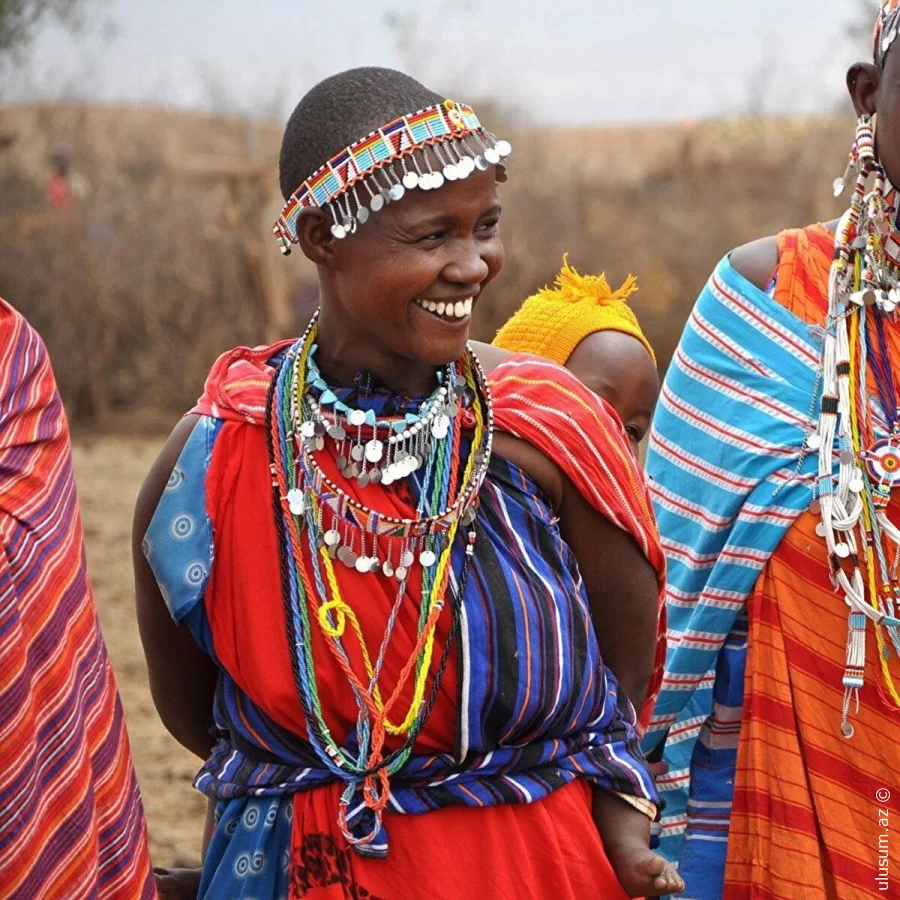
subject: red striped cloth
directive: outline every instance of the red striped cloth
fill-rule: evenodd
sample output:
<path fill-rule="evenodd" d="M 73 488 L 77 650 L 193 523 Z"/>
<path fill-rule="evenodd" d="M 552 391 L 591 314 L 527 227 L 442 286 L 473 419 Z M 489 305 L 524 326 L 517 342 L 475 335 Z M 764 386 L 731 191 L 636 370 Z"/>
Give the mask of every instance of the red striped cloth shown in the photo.
<path fill-rule="evenodd" d="M 847 606 L 833 588 L 826 545 L 816 532 L 817 516 L 809 511 L 799 517 L 770 558 L 749 601 L 749 627 L 744 704 L 730 821 L 724 896 L 728 900 L 790 900 L 797 897 L 873 900 L 881 896 L 900 897 L 900 882 L 891 830 L 900 820 L 900 790 L 896 790 L 900 713 L 883 688 L 883 668 L 900 685 L 900 659 L 893 653 L 883 661 L 870 624 L 867 628 L 865 685 L 850 717 L 856 732 L 850 741 L 841 738 L 842 685 L 847 639 Z M 779 261 L 775 299 L 802 321 L 823 326 L 835 235 L 823 225 L 779 234 Z M 900 328 L 888 321 L 886 331 L 889 359 L 895 381 L 900 375 Z M 895 490 L 889 508 L 890 519 L 898 521 L 900 503 Z M 875 394 L 870 372 L 870 394 Z"/>
<path fill-rule="evenodd" d="M 81 524 L 72 472 L 68 428 L 45 348 L 36 333 L 16 311 L 0 300 L 0 565 L 0 895 L 6 900 L 130 900 L 155 898 L 142 807 L 114 679 L 100 631 L 85 565 Z"/>

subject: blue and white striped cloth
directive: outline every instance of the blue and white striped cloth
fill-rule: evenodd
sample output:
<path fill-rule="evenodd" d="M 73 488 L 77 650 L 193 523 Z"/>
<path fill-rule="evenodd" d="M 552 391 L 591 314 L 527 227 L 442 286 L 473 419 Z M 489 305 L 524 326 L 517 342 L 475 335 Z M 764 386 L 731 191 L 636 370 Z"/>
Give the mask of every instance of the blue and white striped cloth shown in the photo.
<path fill-rule="evenodd" d="M 705 866 L 723 871 L 733 788 L 733 771 L 740 728 L 747 626 L 745 604 L 771 554 L 800 513 L 807 509 L 812 499 L 816 458 L 802 449 L 819 410 L 821 337 L 818 329 L 803 322 L 737 272 L 726 258 L 719 264 L 697 302 L 666 377 L 653 427 L 647 465 L 654 505 L 668 561 L 667 613 L 669 647 L 664 681 L 644 743 L 648 752 L 664 741 L 669 773 L 657 783 L 665 803 L 660 851 L 687 873 L 693 868 L 692 855 L 698 852 Z M 689 896 L 716 896 L 713 877 L 706 890 L 688 890 Z"/>

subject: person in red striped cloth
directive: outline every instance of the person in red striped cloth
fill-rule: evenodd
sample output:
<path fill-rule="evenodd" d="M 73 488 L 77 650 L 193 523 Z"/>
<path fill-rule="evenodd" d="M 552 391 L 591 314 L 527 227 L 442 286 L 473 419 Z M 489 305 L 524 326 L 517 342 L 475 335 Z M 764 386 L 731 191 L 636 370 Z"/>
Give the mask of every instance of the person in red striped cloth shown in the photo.
<path fill-rule="evenodd" d="M 0 299 L 0 574 L 0 897 L 6 900 L 152 900 L 156 896 L 149 856 L 145 820 L 114 677 L 100 630 L 85 563 L 81 523 L 72 470 L 69 430 L 45 346 L 35 331 L 18 312 Z"/>

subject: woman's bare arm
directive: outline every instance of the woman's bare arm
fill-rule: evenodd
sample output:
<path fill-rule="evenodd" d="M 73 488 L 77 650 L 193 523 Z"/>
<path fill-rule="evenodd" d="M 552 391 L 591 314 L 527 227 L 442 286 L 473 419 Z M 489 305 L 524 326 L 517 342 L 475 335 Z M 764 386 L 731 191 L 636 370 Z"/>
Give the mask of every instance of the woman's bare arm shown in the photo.
<path fill-rule="evenodd" d="M 175 623 L 170 615 L 142 549 L 142 542 L 172 471 L 197 421 L 197 417 L 187 417 L 176 426 L 148 474 L 137 500 L 133 524 L 132 549 L 138 623 L 148 667 L 152 697 L 161 719 L 176 740 L 201 758 L 207 758 L 213 743 L 209 728 L 217 676 L 216 667 L 207 654 L 199 647 L 188 629 Z"/>

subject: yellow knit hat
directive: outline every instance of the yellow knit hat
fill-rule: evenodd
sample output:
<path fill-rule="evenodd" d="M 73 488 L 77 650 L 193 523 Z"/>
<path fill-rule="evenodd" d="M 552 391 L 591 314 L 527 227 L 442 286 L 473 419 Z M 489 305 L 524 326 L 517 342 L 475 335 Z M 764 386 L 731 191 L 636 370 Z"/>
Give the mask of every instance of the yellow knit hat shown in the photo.
<path fill-rule="evenodd" d="M 625 300 L 638 289 L 636 278 L 630 274 L 620 289 L 612 292 L 604 275 L 582 275 L 569 265 L 567 253 L 553 288 L 546 287 L 524 301 L 522 306 L 500 330 L 493 341 L 494 346 L 516 352 L 530 353 L 564 365 L 580 342 L 594 332 L 608 330 L 623 332 L 641 341 L 655 363 L 654 351 L 642 331 L 636 317 Z"/>

